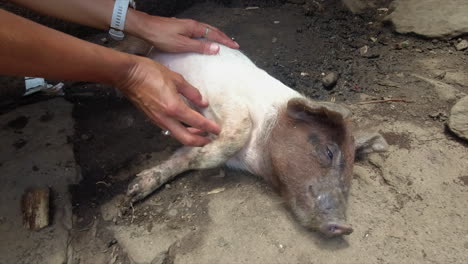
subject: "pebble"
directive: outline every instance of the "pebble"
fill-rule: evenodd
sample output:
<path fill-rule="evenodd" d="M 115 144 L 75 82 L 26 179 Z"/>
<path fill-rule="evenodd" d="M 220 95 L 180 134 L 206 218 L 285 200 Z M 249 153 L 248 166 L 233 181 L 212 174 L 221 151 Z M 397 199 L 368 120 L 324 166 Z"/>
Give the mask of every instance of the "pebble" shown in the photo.
<path fill-rule="evenodd" d="M 285 249 L 284 245 L 280 244 L 278 246 L 280 254 L 281 252 L 282 254 L 285 250 Z"/>
<path fill-rule="evenodd" d="M 442 71 L 438 73 L 435 75 L 436 80 L 437 79 L 444 79 L 446 75 L 447 72 L 446 71 Z"/>
<path fill-rule="evenodd" d="M 436 121 L 438 121 L 445 122 L 448 118 L 446 114 L 442 112 L 437 112 L 429 114 L 429 117 Z"/>
<path fill-rule="evenodd" d="M 167 214 L 169 215 L 167 216 L 174 217 L 177 215 L 178 211 L 175 209 L 170 209 L 172 210 L 169 210 Z"/>
<path fill-rule="evenodd" d="M 372 58 L 378 58 L 380 55 L 375 52 L 374 52 L 369 48 L 370 47 L 366 45 L 362 47 L 359 50 L 361 56 L 367 58 L 371 59 Z"/>
<path fill-rule="evenodd" d="M 457 44 L 455 46 L 458 51 L 462 51 L 468 48 L 468 41 L 466 40 L 462 40 Z"/>
<path fill-rule="evenodd" d="M 449 120 L 448 125 L 451 131 L 461 138 L 468 140 L 468 96 L 465 96 L 465 97 L 461 99 L 452 107 Z"/>
<path fill-rule="evenodd" d="M 331 72 L 327 74 L 322 78 L 322 83 L 324 87 L 329 89 L 333 88 L 336 84 L 339 77 L 338 73 L 332 72 Z"/>
<path fill-rule="evenodd" d="M 365 56 L 368 52 L 369 48 L 366 44 L 365 46 L 361 47 L 359 50 L 361 56 Z"/>
<path fill-rule="evenodd" d="M 276 43 L 278 39 L 275 37 L 272 38 L 272 43 Z"/>
<path fill-rule="evenodd" d="M 92 139 L 92 135 L 84 134 L 82 134 L 81 139 L 85 141 L 87 141 L 91 139 Z"/>
<path fill-rule="evenodd" d="M 394 48 L 398 50 L 409 47 L 410 43 L 408 40 L 404 40 L 406 41 L 403 41 L 394 45 Z"/>

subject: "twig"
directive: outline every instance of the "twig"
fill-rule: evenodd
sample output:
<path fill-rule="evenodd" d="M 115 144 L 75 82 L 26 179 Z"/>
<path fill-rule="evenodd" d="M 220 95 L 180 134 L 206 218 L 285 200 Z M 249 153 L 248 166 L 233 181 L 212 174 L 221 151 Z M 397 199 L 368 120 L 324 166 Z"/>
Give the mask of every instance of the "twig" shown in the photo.
<path fill-rule="evenodd" d="M 364 104 L 371 104 L 376 103 L 393 102 L 399 102 L 412 103 L 413 101 L 405 99 L 386 99 L 384 100 L 374 100 L 361 102 L 357 103 L 361 105 Z"/>

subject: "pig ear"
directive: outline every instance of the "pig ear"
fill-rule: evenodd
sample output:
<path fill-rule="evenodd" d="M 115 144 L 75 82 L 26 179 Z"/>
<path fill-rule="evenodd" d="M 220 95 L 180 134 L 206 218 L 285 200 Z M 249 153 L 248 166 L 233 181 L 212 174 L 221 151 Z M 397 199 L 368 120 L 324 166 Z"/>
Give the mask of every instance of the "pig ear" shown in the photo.
<path fill-rule="evenodd" d="M 295 98 L 288 101 L 287 108 L 287 112 L 289 116 L 295 119 L 307 121 L 313 116 L 319 115 L 324 116 L 335 123 L 340 123 L 349 117 L 351 114 L 350 110 L 338 104 L 333 103 L 329 102 L 314 102 L 314 101 L 302 98 Z"/>
<path fill-rule="evenodd" d="M 388 147 L 388 144 L 382 135 L 378 133 L 374 132 L 359 132 L 355 137 L 355 146 L 356 156 L 361 156 L 364 154 L 374 152 L 382 152 L 387 151 Z"/>

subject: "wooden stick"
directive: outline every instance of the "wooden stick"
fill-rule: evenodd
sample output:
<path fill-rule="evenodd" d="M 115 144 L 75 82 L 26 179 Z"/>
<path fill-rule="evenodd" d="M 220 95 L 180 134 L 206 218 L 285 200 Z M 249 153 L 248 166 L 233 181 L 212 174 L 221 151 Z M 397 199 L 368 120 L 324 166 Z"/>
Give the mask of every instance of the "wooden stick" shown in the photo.
<path fill-rule="evenodd" d="M 406 99 L 386 99 L 384 100 L 376 100 L 360 102 L 358 104 L 362 105 L 363 104 L 371 104 L 376 103 L 393 102 L 403 102 L 410 103 L 414 102 Z"/>

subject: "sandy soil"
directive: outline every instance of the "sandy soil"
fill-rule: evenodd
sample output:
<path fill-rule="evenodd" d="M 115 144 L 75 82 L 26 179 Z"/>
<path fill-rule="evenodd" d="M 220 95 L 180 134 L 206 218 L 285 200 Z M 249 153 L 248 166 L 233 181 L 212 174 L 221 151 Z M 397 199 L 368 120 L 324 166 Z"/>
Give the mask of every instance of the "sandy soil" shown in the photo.
<path fill-rule="evenodd" d="M 127 102 L 117 96 L 111 88 L 92 84 L 74 83 L 67 87 L 67 98 L 75 104 L 74 114 L 76 125 L 74 143 L 76 159 L 81 167 L 83 181 L 72 189 L 75 219 L 73 237 L 75 263 L 130 263 L 131 247 L 114 238 L 118 228 L 137 227 L 149 233 L 163 225 L 170 228 L 165 234 L 177 231 L 177 247 L 171 246 L 161 263 L 464 263 L 468 258 L 468 144 L 458 139 L 447 130 L 445 124 L 450 107 L 468 91 L 468 53 L 455 51 L 452 41 L 432 41 L 394 34 L 380 22 L 385 13 L 376 9 L 386 7 L 389 1 L 375 1 L 377 7 L 360 16 L 353 16 L 333 0 L 319 8 L 306 11 L 302 5 L 287 4 L 261 5 L 259 9 L 247 10 L 237 5 L 227 6 L 212 3 L 198 4 L 178 15 L 201 20 L 219 27 L 238 41 L 247 55 L 258 65 L 289 86 L 315 99 L 340 102 L 352 108 L 356 122 L 361 128 L 372 128 L 381 132 L 391 145 L 388 153 L 371 155 L 366 159 L 357 161 L 348 209 L 348 218 L 356 231 L 347 238 L 329 240 L 298 227 L 276 193 L 259 180 L 241 173 L 225 170 L 186 173 L 136 207 L 131 215 L 103 219 L 99 207 L 125 191 L 126 185 L 136 172 L 170 155 L 179 145 L 166 137 Z M 320 79 L 327 72 L 340 73 L 337 86 L 329 90 L 323 88 Z M 403 98 L 408 102 L 358 104 L 363 101 Z M 369 53 L 363 57 L 358 50 L 367 44 Z M 87 39 L 98 41 L 102 35 L 92 34 Z M 159 236 L 153 235 L 154 243 L 158 243 Z M 218 194 L 207 194 L 216 189 Z"/>

